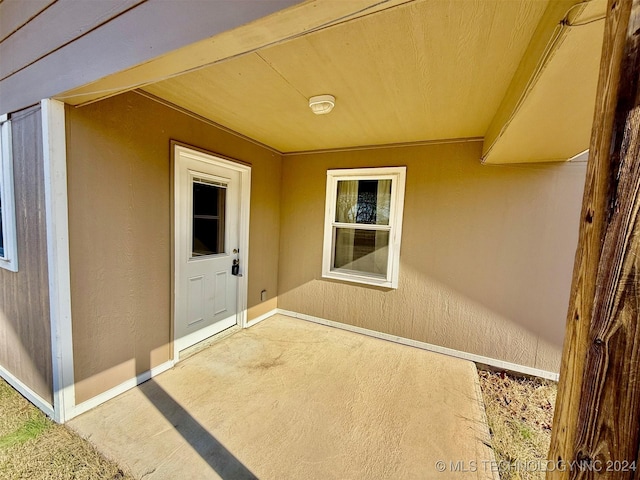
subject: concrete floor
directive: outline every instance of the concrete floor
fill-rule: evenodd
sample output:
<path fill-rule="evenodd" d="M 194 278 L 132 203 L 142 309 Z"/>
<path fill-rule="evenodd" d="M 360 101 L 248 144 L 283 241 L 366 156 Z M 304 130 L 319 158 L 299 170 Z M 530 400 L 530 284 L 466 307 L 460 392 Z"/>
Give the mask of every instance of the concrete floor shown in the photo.
<path fill-rule="evenodd" d="M 391 479 L 497 479 L 491 468 L 492 452 L 486 445 L 488 436 L 474 363 L 280 315 L 276 315 L 249 329 L 230 335 L 182 362 L 173 369 L 71 421 L 69 425 L 137 477 L 147 480 L 174 479 Z"/>

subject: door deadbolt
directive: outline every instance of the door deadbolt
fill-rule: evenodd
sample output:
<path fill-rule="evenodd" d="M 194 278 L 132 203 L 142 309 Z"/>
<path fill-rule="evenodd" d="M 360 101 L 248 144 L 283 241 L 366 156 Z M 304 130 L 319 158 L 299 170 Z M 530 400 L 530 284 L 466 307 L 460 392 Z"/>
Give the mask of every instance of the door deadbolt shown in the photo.
<path fill-rule="evenodd" d="M 234 258 L 231 271 L 232 275 L 237 276 L 241 276 L 239 273 L 239 260 Z"/>

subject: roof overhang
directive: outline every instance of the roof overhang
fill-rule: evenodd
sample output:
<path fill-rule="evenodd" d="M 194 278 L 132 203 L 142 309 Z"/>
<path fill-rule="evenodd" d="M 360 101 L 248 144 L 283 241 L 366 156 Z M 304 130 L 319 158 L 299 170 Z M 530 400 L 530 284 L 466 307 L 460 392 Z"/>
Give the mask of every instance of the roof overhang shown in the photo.
<path fill-rule="evenodd" d="M 345 1 L 313 0 L 302 3 L 59 95 L 64 102 L 80 106 L 135 88 L 284 153 L 484 137 L 484 163 L 515 163 L 565 160 L 588 148 L 594 106 L 604 22 L 605 0 L 488 0 L 468 2 L 459 0 L 361 0 Z M 330 115 L 314 116 L 308 108 L 308 96 L 330 93 L 336 97 L 336 108 Z"/>

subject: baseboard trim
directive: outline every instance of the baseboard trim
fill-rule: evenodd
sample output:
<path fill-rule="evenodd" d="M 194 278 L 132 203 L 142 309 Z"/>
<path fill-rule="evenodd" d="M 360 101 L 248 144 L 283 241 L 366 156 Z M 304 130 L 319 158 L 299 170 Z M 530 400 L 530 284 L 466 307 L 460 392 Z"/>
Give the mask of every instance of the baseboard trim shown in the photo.
<path fill-rule="evenodd" d="M 53 419 L 55 418 L 54 406 L 49 403 L 2 366 L 0 366 L 0 376 L 23 396 L 41 410 L 48 416 Z"/>
<path fill-rule="evenodd" d="M 548 371 L 491 358 L 415 340 L 389 334 L 351 325 L 333 321 L 309 315 L 281 309 L 277 309 L 277 313 L 307 321 L 345 330 L 405 345 L 470 361 L 496 369 L 508 371 L 529 376 L 533 376 L 551 380 L 558 381 L 559 377 L 558 373 Z"/>
<path fill-rule="evenodd" d="M 174 361 L 170 360 L 136 376 L 92 398 L 74 406 L 68 414 L 67 421 L 98 406 L 103 403 L 129 390 L 154 377 L 168 370 L 174 366 Z"/>
<path fill-rule="evenodd" d="M 249 328 L 264 320 L 265 320 L 278 313 L 279 313 L 277 308 L 259 316 L 252 320 L 247 322 L 247 323 L 244 328 Z"/>
<path fill-rule="evenodd" d="M 249 328 L 277 314 L 281 314 L 294 318 L 361 334 L 388 341 L 458 358 L 496 369 L 558 381 L 559 374 L 552 372 L 487 357 L 381 332 L 321 318 L 284 309 L 276 308 L 248 322 L 245 328 Z M 111 389 L 73 407 L 67 416 L 68 420 L 88 411 L 107 401 L 168 370 L 174 366 L 174 361 L 170 360 L 130 379 Z M 10 373 L 0 366 L 0 375 L 23 395 L 53 419 L 53 407 L 27 387 Z"/>

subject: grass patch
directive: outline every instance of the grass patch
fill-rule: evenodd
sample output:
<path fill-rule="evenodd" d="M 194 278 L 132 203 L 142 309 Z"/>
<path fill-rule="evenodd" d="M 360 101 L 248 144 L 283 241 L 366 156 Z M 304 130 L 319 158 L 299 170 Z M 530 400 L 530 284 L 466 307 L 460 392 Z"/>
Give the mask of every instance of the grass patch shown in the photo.
<path fill-rule="evenodd" d="M 28 402 L 9 385 L 0 378 L 0 438 L 1 438 L 15 431 L 31 417 L 32 405 Z"/>
<path fill-rule="evenodd" d="M 479 371 L 480 383 L 494 450 L 499 467 L 500 480 L 543 480 L 545 476 L 544 468 L 550 444 L 552 420 L 558 385 L 554 382 L 540 379 L 518 378 L 502 373 Z"/>
<path fill-rule="evenodd" d="M 11 447 L 36 438 L 51 426 L 51 422 L 42 415 L 37 414 L 30 418 L 21 426 L 15 431 L 0 437 L 0 449 Z"/>
<path fill-rule="evenodd" d="M 0 378 L 0 479 L 29 480 L 134 480 L 132 476 L 104 457 L 89 443 L 65 427 L 54 423 Z"/>

